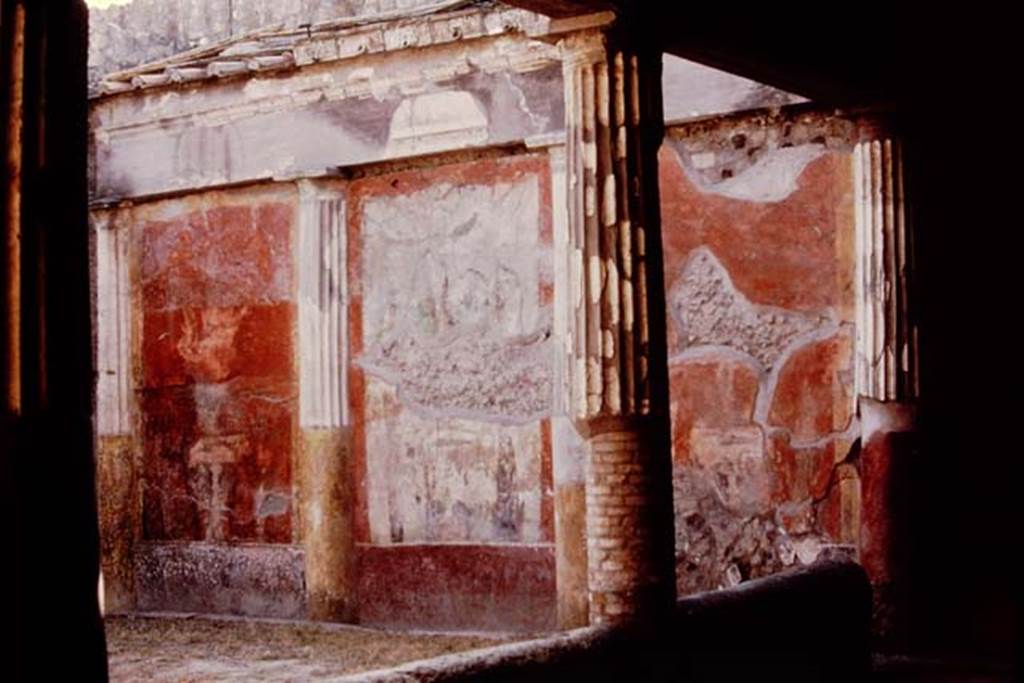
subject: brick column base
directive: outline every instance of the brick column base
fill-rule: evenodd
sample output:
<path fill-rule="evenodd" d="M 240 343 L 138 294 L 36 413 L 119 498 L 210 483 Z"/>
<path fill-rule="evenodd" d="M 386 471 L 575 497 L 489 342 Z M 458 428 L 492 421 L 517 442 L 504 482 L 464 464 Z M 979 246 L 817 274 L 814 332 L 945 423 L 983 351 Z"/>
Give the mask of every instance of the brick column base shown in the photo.
<path fill-rule="evenodd" d="M 664 519 L 666 502 L 671 505 L 668 482 L 663 475 L 668 457 L 659 446 L 654 425 L 612 428 L 592 435 L 586 474 L 586 513 L 590 620 L 592 624 L 629 620 L 638 615 L 656 615 L 672 605 L 673 598 L 671 542 L 672 530 L 659 523 Z"/>

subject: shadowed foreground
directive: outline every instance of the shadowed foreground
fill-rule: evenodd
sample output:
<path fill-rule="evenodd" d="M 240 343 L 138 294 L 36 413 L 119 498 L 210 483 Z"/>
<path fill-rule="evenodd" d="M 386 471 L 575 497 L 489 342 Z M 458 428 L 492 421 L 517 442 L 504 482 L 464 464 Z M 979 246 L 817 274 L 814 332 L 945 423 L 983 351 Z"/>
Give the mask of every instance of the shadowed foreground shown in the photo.
<path fill-rule="evenodd" d="M 492 637 L 427 635 L 378 631 L 354 627 L 294 622 L 274 622 L 225 618 L 149 616 L 129 617 L 106 618 L 111 681 L 147 681 L 163 683 L 221 680 L 270 681 L 310 680 L 393 666 L 414 660 L 493 645 L 500 641 Z"/>

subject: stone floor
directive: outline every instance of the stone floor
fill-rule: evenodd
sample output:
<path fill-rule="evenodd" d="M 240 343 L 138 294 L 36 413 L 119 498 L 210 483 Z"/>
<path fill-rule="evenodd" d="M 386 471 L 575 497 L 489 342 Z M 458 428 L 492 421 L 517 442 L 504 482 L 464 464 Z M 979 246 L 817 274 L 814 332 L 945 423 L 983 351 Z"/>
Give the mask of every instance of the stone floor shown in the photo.
<path fill-rule="evenodd" d="M 187 683 L 213 681 L 250 681 L 273 682 L 312 680 L 391 666 L 410 661 L 497 644 L 504 641 L 495 637 L 398 633 L 345 626 L 185 616 L 107 616 L 106 627 L 111 681 L 146 681 L 150 683 Z"/>
<path fill-rule="evenodd" d="M 411 661 L 508 642 L 511 638 L 477 635 L 449 635 L 389 632 L 350 626 L 181 615 L 144 615 L 136 616 L 107 616 L 106 625 L 111 681 L 146 681 L 150 683 L 192 683 L 212 681 L 245 681 L 276 682 L 315 680 L 392 666 Z M 1010 669 L 992 663 L 882 656 L 875 656 L 872 683 L 1014 683 Z"/>

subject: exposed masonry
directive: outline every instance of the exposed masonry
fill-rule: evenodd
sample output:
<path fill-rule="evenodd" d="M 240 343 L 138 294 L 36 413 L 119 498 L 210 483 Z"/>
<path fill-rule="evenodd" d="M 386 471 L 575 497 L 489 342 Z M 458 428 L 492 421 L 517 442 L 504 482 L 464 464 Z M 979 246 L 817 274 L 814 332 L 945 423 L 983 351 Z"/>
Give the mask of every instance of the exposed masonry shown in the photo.
<path fill-rule="evenodd" d="M 766 367 L 757 358 L 726 345 L 697 346 L 673 357 L 672 363 L 727 359 L 748 365 L 758 375 L 758 392 L 749 428 L 704 429 L 704 438 L 715 444 L 709 459 L 697 452 L 695 466 L 676 465 L 673 472 L 674 499 L 676 522 L 677 588 L 680 594 L 730 586 L 752 578 L 767 575 L 796 564 L 807 564 L 832 543 L 815 521 L 817 501 L 809 499 L 774 507 L 769 501 L 772 474 L 767 457 L 768 439 L 783 439 L 800 459 L 812 458 L 832 444 L 852 443 L 859 433 L 859 423 L 852 417 L 842 429 L 812 440 L 798 441 L 785 429 L 767 422 L 780 374 L 791 356 L 810 344 L 827 340 L 849 327 L 824 318 L 820 325 L 789 339 L 773 350 L 774 365 Z"/>
<path fill-rule="evenodd" d="M 665 141 L 677 152 L 687 177 L 702 191 L 738 199 L 765 202 L 781 201 L 795 190 L 795 181 L 806 165 L 827 151 L 849 152 L 860 138 L 872 136 L 875 124 L 869 119 L 831 116 L 797 107 L 785 110 L 721 117 L 669 127 Z"/>
<path fill-rule="evenodd" d="M 771 438 L 783 439 L 799 460 L 820 457 L 820 451 L 832 445 L 850 444 L 860 435 L 860 424 L 852 416 L 844 428 L 809 441 L 794 440 L 788 430 L 768 424 L 767 419 L 779 373 L 790 356 L 811 343 L 827 339 L 840 330 L 832 326 L 792 344 L 771 372 L 760 370 L 757 404 L 749 427 L 703 428 L 703 437 L 714 444 L 707 454 L 694 453 L 695 465 L 675 465 L 673 473 L 674 504 L 676 521 L 677 591 L 681 594 L 731 586 L 749 579 L 767 575 L 796 564 L 808 564 L 837 540 L 828 538 L 817 521 L 817 510 L 829 493 L 828 489 L 821 498 L 811 498 L 775 506 L 769 501 L 772 477 L 765 444 Z M 675 363 L 725 358 L 746 362 L 757 370 L 755 360 L 724 347 L 707 347 L 676 357 Z M 839 481 L 846 453 L 838 450 L 829 489 Z"/>
<path fill-rule="evenodd" d="M 300 186 L 300 214 L 297 245 L 299 370 L 300 426 L 304 428 L 336 428 L 348 423 L 347 341 L 348 297 L 345 265 L 346 241 L 344 200 L 340 194 L 323 191 L 304 181 Z"/>
<path fill-rule="evenodd" d="M 402 404 L 424 415 L 462 417 L 507 423 L 526 423 L 552 412 L 551 311 L 538 300 L 542 265 L 550 251 L 538 244 L 539 193 L 535 178 L 521 183 L 454 187 L 444 183 L 410 195 L 370 200 L 365 207 L 363 273 L 389 273 L 387 278 L 370 277 L 363 283 L 366 348 L 358 362 L 369 372 L 398 387 Z"/>
<path fill-rule="evenodd" d="M 724 496 L 723 489 L 740 489 L 765 486 L 770 476 L 765 461 L 753 459 L 730 464 L 727 468 L 675 467 L 673 481 L 676 524 L 677 591 L 681 594 L 731 586 L 750 579 L 768 575 L 790 566 L 809 564 L 840 539 L 830 539 L 818 522 L 818 510 L 831 493 L 831 487 L 820 497 L 774 506 L 763 501 L 748 501 L 741 511 L 729 505 L 736 495 Z M 830 481 L 842 480 L 841 469 L 847 466 L 837 462 Z"/>
<path fill-rule="evenodd" d="M 827 315 L 813 316 L 778 308 L 753 304 L 735 288 L 727 271 L 708 248 L 701 247 L 694 250 L 689 256 L 678 281 L 668 295 L 669 310 L 687 350 L 710 346 L 722 346 L 754 358 L 765 371 L 775 368 L 785 350 L 792 347 L 793 343 L 812 333 L 836 326 Z"/>
<path fill-rule="evenodd" d="M 658 544 L 655 507 L 659 499 L 656 474 L 661 469 L 654 460 L 666 455 L 650 445 L 649 435 L 635 431 L 601 433 L 591 438 L 591 453 L 587 465 L 586 506 L 588 579 L 590 620 L 592 624 L 611 623 L 635 616 L 650 608 L 652 586 L 658 585 L 664 567 L 659 567 L 656 549 Z"/>
<path fill-rule="evenodd" d="M 651 336 L 663 334 L 653 311 L 664 307 L 658 246 L 649 241 L 659 235 L 659 212 L 656 202 L 657 152 L 663 135 L 661 102 L 645 95 L 661 86 L 649 81 L 661 76 L 660 57 L 636 45 L 616 45 L 608 36 L 582 33 L 563 42 L 566 119 L 566 171 L 568 183 L 568 280 L 563 303 L 571 341 L 567 366 L 571 385 L 570 416 L 592 427 L 586 469 L 587 586 L 590 623 L 609 623 L 649 616 L 671 604 L 674 593 L 672 570 L 672 513 L 667 482 L 670 455 L 657 445 L 668 439 L 668 407 L 658 389 L 665 380 L 664 346 Z"/>
<path fill-rule="evenodd" d="M 846 448 L 861 432 L 852 406 L 835 406 L 849 417 L 847 422 L 830 433 L 802 440 L 768 420 L 779 379 L 790 358 L 810 345 L 852 333 L 852 325 L 840 322 L 831 309 L 808 313 L 755 304 L 735 288 L 729 274 L 709 248 L 701 247 L 690 253 L 668 297 L 669 318 L 676 327 L 684 350 L 671 359 L 673 363 L 725 360 L 747 366 L 758 379 L 757 397 L 747 426 L 716 428 L 695 426 L 691 448 L 692 465 L 676 465 L 673 474 L 676 521 L 677 590 L 682 593 L 725 587 L 798 564 L 807 564 L 838 541 L 828 536 L 819 517 L 821 507 L 837 487 L 850 496 Z M 871 126 L 862 121 L 792 111 L 730 117 L 688 124 L 669 132 L 668 143 L 674 148 L 690 181 L 703 192 L 745 201 L 766 203 L 783 201 L 796 190 L 796 181 L 807 165 L 829 150 L 850 152 L 859 135 L 869 134 Z M 806 498 L 777 504 L 772 502 L 773 468 L 769 455 L 780 446 L 793 453 L 798 467 L 832 467 L 827 489 Z M 821 463 L 821 458 L 834 458 L 833 463 Z"/>
<path fill-rule="evenodd" d="M 744 364 L 758 376 L 758 393 L 749 426 L 717 429 L 695 426 L 692 440 L 713 443 L 713 447 L 690 446 L 694 465 L 678 465 L 674 471 L 679 592 L 726 586 L 795 564 L 804 564 L 832 548 L 862 548 L 859 446 L 873 431 L 868 396 L 890 401 L 916 398 L 917 333 L 913 310 L 914 284 L 912 223 L 901 174 L 902 148 L 881 120 L 868 116 L 843 117 L 793 109 L 781 112 L 720 118 L 676 127 L 669 138 L 690 181 L 703 192 L 742 200 L 769 202 L 784 200 L 796 187 L 795 180 L 810 161 L 830 150 L 852 155 L 854 219 L 857 276 L 854 281 L 855 323 L 836 320 L 837 312 L 821 311 L 820 318 L 784 311 L 786 316 L 796 316 L 798 331 L 764 325 L 764 332 L 756 335 L 737 327 L 736 318 L 764 322 L 764 317 L 751 315 L 750 302 L 734 291 L 727 275 L 708 250 L 691 254 L 687 272 L 677 286 L 670 312 L 680 331 L 684 350 L 672 360 L 678 363 L 723 359 Z M 800 438 L 768 420 L 782 370 L 795 353 L 840 335 L 857 340 L 847 367 L 836 367 L 837 379 L 846 389 L 833 407 L 839 421 L 829 433 Z M 782 448 L 791 467 L 817 469 L 814 489 L 796 494 L 793 500 L 775 504 L 767 490 L 780 473 L 767 457 L 777 457 Z M 701 320 L 701 308 L 691 296 L 700 291 L 709 302 L 723 302 L 726 313 Z M 724 294 L 714 280 L 720 276 L 728 288 Z M 692 268 L 694 261 L 704 261 L 703 277 L 700 268 Z"/>
<path fill-rule="evenodd" d="M 682 595 L 712 589 L 733 586 L 747 579 L 774 573 L 796 562 L 796 551 L 792 540 L 770 512 L 740 514 L 726 505 L 718 494 L 715 472 L 695 467 L 677 468 L 673 476 L 676 523 L 677 591 Z"/>

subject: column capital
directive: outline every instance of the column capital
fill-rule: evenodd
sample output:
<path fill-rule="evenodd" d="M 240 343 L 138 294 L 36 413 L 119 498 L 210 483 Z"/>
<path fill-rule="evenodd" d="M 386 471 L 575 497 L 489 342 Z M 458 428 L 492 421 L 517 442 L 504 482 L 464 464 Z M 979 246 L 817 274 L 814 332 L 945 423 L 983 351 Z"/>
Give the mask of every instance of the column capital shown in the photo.
<path fill-rule="evenodd" d="M 567 70 L 587 65 L 592 65 L 607 60 L 609 33 L 610 27 L 598 27 L 574 32 L 563 36 L 558 42 L 563 62 L 563 68 Z"/>

